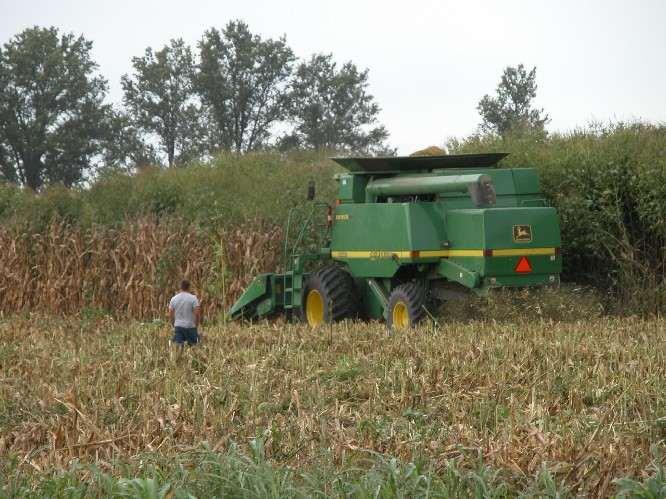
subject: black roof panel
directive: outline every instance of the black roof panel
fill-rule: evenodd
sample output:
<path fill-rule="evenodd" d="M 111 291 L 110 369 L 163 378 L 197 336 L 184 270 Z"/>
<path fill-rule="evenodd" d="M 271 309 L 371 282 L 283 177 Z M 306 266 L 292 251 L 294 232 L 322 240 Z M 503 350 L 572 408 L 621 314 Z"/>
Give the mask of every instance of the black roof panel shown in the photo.
<path fill-rule="evenodd" d="M 484 154 L 472 154 L 429 156 L 378 157 L 344 158 L 330 158 L 351 172 L 356 173 L 401 172 L 430 170 L 446 168 L 485 168 L 494 166 L 509 153 L 486 153 Z"/>

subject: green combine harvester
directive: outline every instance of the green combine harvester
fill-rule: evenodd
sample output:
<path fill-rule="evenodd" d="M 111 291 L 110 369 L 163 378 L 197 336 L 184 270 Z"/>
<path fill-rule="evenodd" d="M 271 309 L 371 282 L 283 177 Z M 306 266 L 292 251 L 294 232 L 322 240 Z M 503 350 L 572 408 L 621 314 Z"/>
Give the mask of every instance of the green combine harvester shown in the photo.
<path fill-rule="evenodd" d="M 351 318 L 385 319 L 390 328 L 407 329 L 427 316 L 430 307 L 468 290 L 483 296 L 492 288 L 558 284 L 561 268 L 559 220 L 555 209 L 548 206 L 541 192 L 536 171 L 531 168 L 500 169 L 496 166 L 506 153 L 482 154 L 369 158 L 333 158 L 349 172 L 335 175 L 339 192 L 334 207 L 314 201 L 314 183 L 308 187 L 307 215 L 301 217 L 298 231 L 293 231 L 296 210 L 289 213 L 285 241 L 285 267 L 283 273 L 267 273 L 257 276 L 229 311 L 230 318 L 253 320 L 284 313 L 289 317 L 305 319 L 311 326 Z M 328 220 L 320 222 L 322 212 Z"/>

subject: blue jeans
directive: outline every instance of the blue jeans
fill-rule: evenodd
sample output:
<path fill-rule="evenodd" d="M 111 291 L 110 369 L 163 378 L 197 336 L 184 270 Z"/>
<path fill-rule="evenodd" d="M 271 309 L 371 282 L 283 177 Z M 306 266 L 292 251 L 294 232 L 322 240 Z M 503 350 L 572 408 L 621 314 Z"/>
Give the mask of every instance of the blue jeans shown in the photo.
<path fill-rule="evenodd" d="M 188 328 L 176 326 L 174 330 L 174 335 L 172 339 L 175 344 L 182 345 L 186 342 L 189 346 L 198 343 L 199 338 L 197 328 Z"/>

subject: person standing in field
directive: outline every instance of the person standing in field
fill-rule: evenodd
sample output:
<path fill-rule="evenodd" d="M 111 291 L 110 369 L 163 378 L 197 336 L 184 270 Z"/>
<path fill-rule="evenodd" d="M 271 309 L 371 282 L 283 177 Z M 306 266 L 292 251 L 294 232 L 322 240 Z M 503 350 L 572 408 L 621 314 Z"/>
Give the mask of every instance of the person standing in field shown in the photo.
<path fill-rule="evenodd" d="M 191 346 L 199 342 L 198 327 L 201 319 L 200 306 L 199 302 L 196 296 L 190 293 L 190 282 L 184 278 L 180 285 L 180 292 L 175 295 L 170 301 L 169 306 L 169 317 L 170 321 L 174 327 L 174 335 L 172 339 L 174 344 L 183 347 L 185 343 Z"/>

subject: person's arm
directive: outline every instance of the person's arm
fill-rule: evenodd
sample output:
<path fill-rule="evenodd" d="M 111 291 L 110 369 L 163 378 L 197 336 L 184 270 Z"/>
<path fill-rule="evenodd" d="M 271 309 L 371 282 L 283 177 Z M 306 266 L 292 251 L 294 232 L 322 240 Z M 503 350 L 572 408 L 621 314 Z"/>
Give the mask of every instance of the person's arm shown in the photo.
<path fill-rule="evenodd" d="M 195 323 L 195 327 L 197 327 L 200 325 L 201 321 L 201 313 L 200 306 L 196 306 L 194 309 Z"/>
<path fill-rule="evenodd" d="M 175 312 L 173 306 L 173 298 L 169 303 L 168 309 L 168 313 L 169 321 L 171 324 L 172 325 L 174 325 L 175 319 Z"/>
<path fill-rule="evenodd" d="M 195 327 L 199 326 L 201 322 L 201 316 L 200 303 L 197 297 L 195 295 L 193 302 L 193 308 L 195 323 Z"/>

